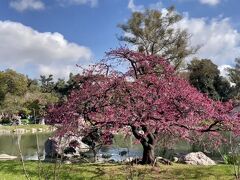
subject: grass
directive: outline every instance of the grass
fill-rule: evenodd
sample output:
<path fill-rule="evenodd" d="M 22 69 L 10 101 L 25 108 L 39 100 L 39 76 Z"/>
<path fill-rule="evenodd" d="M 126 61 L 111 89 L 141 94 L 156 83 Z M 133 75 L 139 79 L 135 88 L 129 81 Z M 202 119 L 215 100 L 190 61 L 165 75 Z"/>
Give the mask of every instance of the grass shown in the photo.
<path fill-rule="evenodd" d="M 190 180 L 191 179 L 214 180 L 230 180 L 234 179 L 232 166 L 228 165 L 204 166 L 195 166 L 191 165 L 175 164 L 172 166 L 161 165 L 158 167 L 147 166 L 137 165 L 132 166 L 128 165 L 112 164 L 93 164 L 89 163 L 89 164 L 62 165 L 59 170 L 56 174 L 58 175 L 57 179 L 77 180 L 86 179 L 95 179 L 99 180 L 104 179 L 114 180 L 137 179 L 184 179 Z M 0 180 L 21 180 L 25 179 L 21 163 L 20 161 L 0 161 Z M 26 163 L 26 169 L 31 179 L 38 179 L 38 173 L 40 173 L 42 179 L 53 179 L 54 175 L 54 168 L 55 164 L 47 163 L 42 163 L 39 169 L 38 162 L 28 161 Z"/>
<path fill-rule="evenodd" d="M 12 126 L 0 126 L 0 130 L 8 130 L 12 131 L 18 129 L 32 130 L 32 128 L 38 129 L 39 128 L 43 128 L 41 129 L 46 130 L 50 128 L 52 126 L 46 125 L 34 124 L 30 124 L 28 125 Z"/>

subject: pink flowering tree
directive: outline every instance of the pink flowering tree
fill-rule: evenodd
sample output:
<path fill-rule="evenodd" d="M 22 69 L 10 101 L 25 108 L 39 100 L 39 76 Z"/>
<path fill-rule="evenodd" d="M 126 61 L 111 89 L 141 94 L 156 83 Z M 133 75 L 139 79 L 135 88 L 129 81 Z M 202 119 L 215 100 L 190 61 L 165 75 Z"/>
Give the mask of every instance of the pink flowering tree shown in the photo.
<path fill-rule="evenodd" d="M 102 139 L 108 140 L 112 133 L 120 131 L 127 133 L 132 133 L 135 137 L 143 146 L 143 151 L 142 164 L 152 164 L 155 158 L 154 154 L 154 150 L 156 143 L 162 134 L 168 134 L 190 140 L 192 133 L 196 134 L 200 137 L 204 133 L 208 133 L 210 138 L 217 143 L 220 142 L 220 131 L 231 131 L 238 132 L 239 119 L 237 114 L 231 113 L 232 105 L 230 102 L 224 103 L 211 100 L 205 95 L 199 92 L 184 79 L 178 76 L 175 72 L 173 67 L 166 61 L 158 56 L 150 55 L 148 56 L 141 53 L 128 50 L 120 47 L 120 49 L 110 51 L 104 61 L 83 71 L 83 75 L 79 76 L 79 88 L 73 91 L 64 104 L 55 106 L 49 109 L 48 118 L 50 122 L 55 123 L 62 124 L 61 132 L 66 133 L 85 133 L 91 130 L 93 126 L 101 129 L 102 135 Z M 115 65 L 120 65 L 122 63 L 121 68 L 114 68 Z M 125 69 L 120 72 L 115 69 Z"/>

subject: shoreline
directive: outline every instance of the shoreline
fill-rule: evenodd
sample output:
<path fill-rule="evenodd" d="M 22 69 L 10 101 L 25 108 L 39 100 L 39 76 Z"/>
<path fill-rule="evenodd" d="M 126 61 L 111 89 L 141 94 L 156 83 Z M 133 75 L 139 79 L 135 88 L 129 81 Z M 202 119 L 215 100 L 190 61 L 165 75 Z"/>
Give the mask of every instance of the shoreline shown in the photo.
<path fill-rule="evenodd" d="M 54 132 L 56 129 L 56 127 L 48 125 L 31 124 L 30 125 L 26 125 L 12 126 L 0 126 L 0 135 L 4 135 L 17 134 L 27 134 L 32 133 L 30 134 L 37 133 L 41 133 Z"/>

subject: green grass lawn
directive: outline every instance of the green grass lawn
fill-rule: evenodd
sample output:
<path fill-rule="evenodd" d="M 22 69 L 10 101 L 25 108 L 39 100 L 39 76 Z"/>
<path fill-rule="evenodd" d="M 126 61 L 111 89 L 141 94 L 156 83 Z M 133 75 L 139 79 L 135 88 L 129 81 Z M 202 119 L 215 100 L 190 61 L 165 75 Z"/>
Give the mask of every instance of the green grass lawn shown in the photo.
<path fill-rule="evenodd" d="M 191 179 L 222 180 L 227 180 L 234 179 L 232 166 L 227 165 L 205 166 L 194 166 L 178 164 L 174 164 L 173 166 L 161 165 L 159 167 L 155 167 L 138 165 L 130 166 L 131 165 L 109 164 L 77 164 L 71 165 L 61 165 L 56 172 L 57 176 L 56 180 L 57 179 L 64 179 L 62 180 L 74 179 L 78 180 L 85 179 L 97 179 L 95 180 L 104 179 L 115 180 L 136 179 L 185 179 L 189 180 Z M 20 161 L 0 161 L 0 180 L 21 180 L 26 179 L 24 175 L 22 166 Z M 38 173 L 42 177 L 39 179 L 54 179 L 54 168 L 55 164 L 47 163 L 43 163 L 39 166 L 37 162 L 29 161 L 26 164 L 26 169 L 28 174 L 31 179 L 38 179 Z"/>

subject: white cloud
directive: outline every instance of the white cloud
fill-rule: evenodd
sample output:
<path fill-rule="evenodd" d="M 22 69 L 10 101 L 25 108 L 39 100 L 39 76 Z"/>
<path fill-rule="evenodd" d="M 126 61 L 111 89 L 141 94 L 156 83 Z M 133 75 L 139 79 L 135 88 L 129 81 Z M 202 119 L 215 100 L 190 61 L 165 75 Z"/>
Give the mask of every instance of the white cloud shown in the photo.
<path fill-rule="evenodd" d="M 135 0 L 129 0 L 128 6 L 128 10 L 129 9 L 133 12 L 143 12 L 145 10 L 145 6 L 143 5 L 136 5 L 134 1 Z M 163 6 L 163 3 L 160 1 L 158 1 L 158 2 L 150 4 L 149 5 L 148 7 L 149 9 L 162 10 Z"/>
<path fill-rule="evenodd" d="M 128 10 L 129 9 L 133 12 L 140 12 L 144 11 L 144 6 L 142 5 L 135 5 L 134 0 L 129 0 L 128 6 Z"/>
<path fill-rule="evenodd" d="M 9 4 L 10 6 L 11 7 L 21 12 L 27 10 L 43 10 L 45 7 L 44 3 L 40 0 L 11 0 Z"/>
<path fill-rule="evenodd" d="M 160 10 L 165 9 L 163 7 L 163 3 L 160 1 L 149 5 L 150 10 L 151 9 Z"/>
<path fill-rule="evenodd" d="M 200 0 L 200 3 L 209 5 L 214 6 L 220 3 L 220 0 Z"/>
<path fill-rule="evenodd" d="M 218 65 L 222 65 L 226 64 L 231 65 L 234 63 L 234 59 L 240 55 L 240 34 L 237 30 L 233 28 L 228 18 L 214 19 L 209 20 L 204 18 L 190 18 L 186 15 L 180 23 L 179 22 L 179 27 L 187 30 L 191 35 L 190 41 L 191 45 L 195 46 L 200 45 L 201 47 L 196 56 L 202 58 L 210 58 L 214 63 Z"/>
<path fill-rule="evenodd" d="M 46 32 L 42 33 L 35 30 L 30 27 L 24 26 L 23 24 L 10 21 L 0 21 L 0 62 L 2 67 L 9 67 L 15 69 L 25 69 L 27 75 L 29 70 L 25 68 L 31 66 L 35 68 L 35 77 L 42 73 L 46 74 L 50 74 L 50 73 L 59 77 L 66 77 L 71 70 L 75 72 L 79 69 L 76 66 L 76 64 L 84 65 L 89 64 L 92 57 L 92 53 L 90 49 L 86 47 L 78 45 L 79 44 L 69 42 L 59 33 L 54 33 Z M 29 71 L 33 71 L 30 68 Z"/>
<path fill-rule="evenodd" d="M 98 0 L 57 0 L 60 4 L 61 6 L 72 5 L 83 5 L 88 4 L 92 7 L 93 7 L 97 6 L 98 2 Z"/>
<path fill-rule="evenodd" d="M 12 8 L 16 9 L 17 11 L 22 12 L 28 10 L 41 10 L 45 9 L 45 5 L 43 1 L 44 0 L 10 0 L 9 6 Z M 92 7 L 96 7 L 98 3 L 98 0 L 55 0 L 60 6 L 64 7 L 68 5 L 83 5 L 88 4 Z"/>
<path fill-rule="evenodd" d="M 232 66 L 228 65 L 222 65 L 218 67 L 219 71 L 220 71 L 220 75 L 224 77 L 227 77 L 228 73 L 227 69 L 230 68 L 232 68 Z"/>

